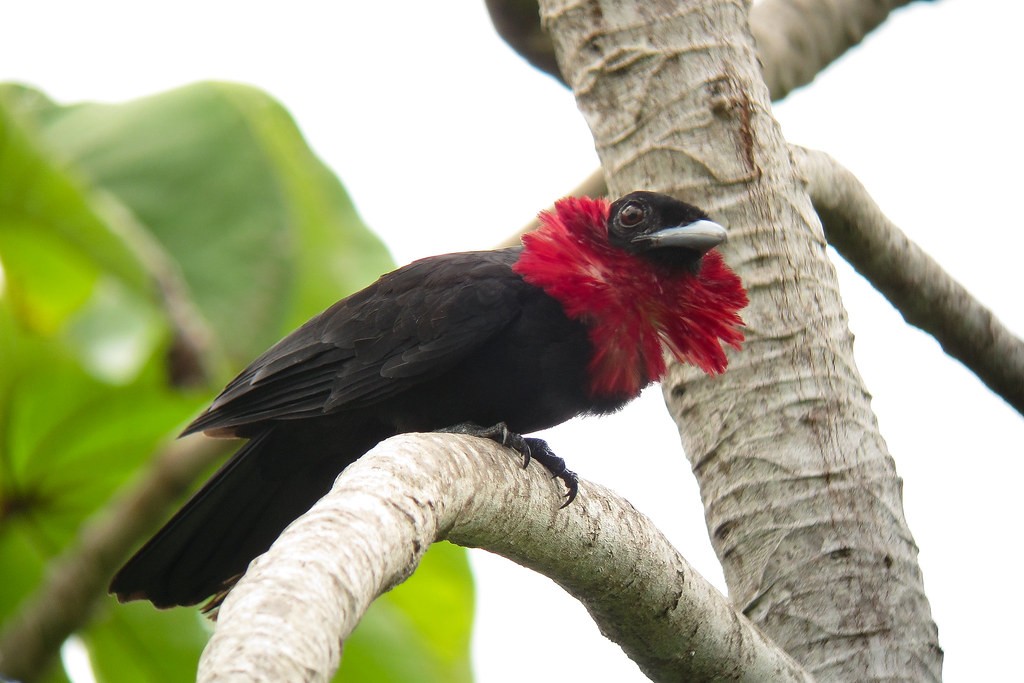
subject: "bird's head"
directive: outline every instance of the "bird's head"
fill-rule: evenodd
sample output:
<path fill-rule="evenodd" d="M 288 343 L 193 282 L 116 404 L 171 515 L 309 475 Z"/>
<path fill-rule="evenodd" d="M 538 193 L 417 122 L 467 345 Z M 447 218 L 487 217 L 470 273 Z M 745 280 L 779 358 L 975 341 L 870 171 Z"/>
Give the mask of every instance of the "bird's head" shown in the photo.
<path fill-rule="evenodd" d="M 692 272 L 698 272 L 703 255 L 726 240 L 727 234 L 723 227 L 709 219 L 705 213 L 696 207 L 663 194 L 645 191 L 635 191 L 610 204 L 607 222 L 607 238 L 610 245 L 670 267 L 684 268 Z"/>
<path fill-rule="evenodd" d="M 661 378 L 665 371 L 662 348 L 667 348 L 678 360 L 692 363 L 711 375 L 723 372 L 728 364 L 722 344 L 739 348 L 743 338 L 739 311 L 749 302 L 739 277 L 726 265 L 714 247 L 725 241 L 727 231 L 696 207 L 664 194 L 637 190 L 611 203 L 604 199 L 568 198 L 557 202 L 553 211 L 540 214 L 541 227 L 523 237 L 524 251 L 514 268 L 528 282 L 540 287 L 561 303 L 567 315 L 588 324 L 595 354 L 592 364 L 593 394 L 635 394 L 648 383 Z"/>

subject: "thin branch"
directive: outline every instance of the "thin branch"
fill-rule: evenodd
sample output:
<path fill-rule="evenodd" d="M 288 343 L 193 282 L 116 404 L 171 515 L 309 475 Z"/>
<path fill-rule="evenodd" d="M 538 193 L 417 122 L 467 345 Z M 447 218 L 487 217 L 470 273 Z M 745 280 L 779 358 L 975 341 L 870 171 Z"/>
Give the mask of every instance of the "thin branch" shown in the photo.
<path fill-rule="evenodd" d="M 255 680 L 329 681 L 340 660 L 342 641 L 347 638 L 372 600 L 409 576 L 430 544 L 441 539 L 494 551 L 550 577 L 585 604 L 605 635 L 617 642 L 652 680 L 810 681 L 804 670 L 733 609 L 728 601 L 690 567 L 647 518 L 609 490 L 582 480 L 578 500 L 561 510 L 563 487 L 536 464 L 524 470 L 509 452 L 485 440 L 449 435 L 412 433 L 385 441 L 344 471 L 329 494 L 287 529 L 267 553 L 256 560 L 220 609 L 217 630 L 201 658 L 198 681 Z"/>
<path fill-rule="evenodd" d="M 110 578 L 140 540 L 166 520 L 167 511 L 190 488 L 196 477 L 233 446 L 228 442 L 198 439 L 188 439 L 173 443 L 154 455 L 138 482 L 109 502 L 98 514 L 94 521 L 82 527 L 75 542 L 50 566 L 42 584 L 23 603 L 0 635 L 0 672 L 16 680 L 28 681 L 40 678 L 55 660 L 64 639 L 87 623 L 94 607 L 105 592 Z M 192 301 L 177 264 L 125 206 L 109 193 L 93 188 L 93 203 L 150 275 L 156 304 L 162 308 L 172 334 L 167 359 L 168 380 L 173 387 L 192 387 L 206 385 L 217 357 L 212 334 Z"/>
<path fill-rule="evenodd" d="M 82 527 L 76 540 L 61 557 L 50 564 L 43 582 L 9 622 L 0 637 L 0 672 L 11 679 L 26 682 L 39 679 L 52 664 L 61 645 L 68 636 L 86 623 L 115 570 L 124 562 L 140 538 L 154 530 L 165 518 L 167 509 L 187 491 L 197 475 L 216 461 L 234 443 L 200 437 L 190 437 L 170 444 L 158 454 L 140 480 L 111 502 L 96 519 Z"/>
<path fill-rule="evenodd" d="M 805 178 L 813 204 L 823 224 L 827 241 L 900 312 L 906 321 L 933 336 L 947 353 L 958 360 L 1017 411 L 1024 416 L 1024 342 L 1010 331 L 937 263 L 887 219 L 855 176 L 826 154 L 792 146 L 794 159 Z M 608 191 L 600 168 L 573 191 L 573 195 L 602 196 Z M 522 234 L 538 227 L 535 218 L 501 246 L 518 244 Z"/>
<path fill-rule="evenodd" d="M 866 2 L 862 0 L 765 0 L 754 4 L 750 11 L 750 28 L 757 44 L 765 80 L 773 100 L 782 99 L 793 90 L 809 83 L 829 65 L 859 43 L 873 30 L 882 24 L 895 9 L 910 4 L 914 0 L 877 0 Z"/>
<path fill-rule="evenodd" d="M 532 66 L 553 77 L 564 85 L 565 81 L 559 69 L 550 37 L 540 24 L 538 0 L 484 0 L 492 22 L 499 36 L 514 50 Z"/>
<path fill-rule="evenodd" d="M 870 32 L 882 24 L 895 9 L 910 4 L 915 0 L 881 0 L 874 2 L 859 0 L 765 0 L 751 7 L 749 19 L 751 31 L 756 41 L 765 81 L 773 101 L 781 100 L 793 90 L 809 83 L 825 68 L 863 40 Z M 493 24 L 500 37 L 534 67 L 551 75 L 565 86 L 565 80 L 558 67 L 549 34 L 541 26 L 537 0 L 485 0 Z M 570 194 L 574 196 L 604 197 L 609 193 L 602 169 L 598 168 Z M 538 223 L 534 220 L 504 241 L 501 246 L 511 246 L 519 243 L 521 235 L 536 228 Z"/>
<path fill-rule="evenodd" d="M 793 146 L 793 157 L 806 181 L 815 209 L 820 217 L 829 243 L 899 311 L 906 321 L 932 335 L 949 355 L 959 360 L 997 394 L 1024 416 L 1024 342 L 1013 334 L 986 308 L 884 215 L 854 174 L 826 154 Z"/>
<path fill-rule="evenodd" d="M 758 46 L 765 80 L 773 100 L 782 99 L 791 91 L 810 82 L 826 67 L 864 39 L 866 35 L 883 23 L 892 11 L 914 1 L 908 0 L 765 0 L 750 9 L 750 27 Z M 492 22 L 499 36 L 530 64 L 565 84 L 565 80 L 558 66 L 550 37 L 540 22 L 537 0 L 485 0 Z"/>
<path fill-rule="evenodd" d="M 598 168 L 579 185 L 567 196 L 583 197 L 602 197 L 607 195 L 607 186 L 602 169 Z M 520 230 L 504 240 L 497 246 L 500 248 L 520 245 L 522 235 L 539 227 L 539 222 L 536 216 L 523 226 Z M 547 210 L 553 210 L 553 203 Z"/>
<path fill-rule="evenodd" d="M 167 359 L 168 375 L 171 385 L 179 388 L 204 386 L 208 384 L 214 359 L 213 336 L 202 316 L 194 304 L 178 265 L 144 226 L 140 225 L 134 214 L 111 194 L 100 190 L 93 190 L 93 199 L 100 212 L 114 231 L 120 235 L 126 245 L 145 268 L 153 282 L 156 302 L 162 309 L 171 330 L 172 337 Z"/>

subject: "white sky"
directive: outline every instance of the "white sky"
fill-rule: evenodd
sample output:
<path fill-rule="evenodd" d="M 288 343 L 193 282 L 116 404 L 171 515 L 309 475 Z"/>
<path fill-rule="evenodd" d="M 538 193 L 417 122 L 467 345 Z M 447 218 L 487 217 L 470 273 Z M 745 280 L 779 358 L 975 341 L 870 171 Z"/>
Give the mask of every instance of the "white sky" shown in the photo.
<path fill-rule="evenodd" d="M 200 79 L 239 80 L 267 89 L 290 109 L 312 145 L 343 180 L 369 225 L 385 239 L 399 263 L 433 253 L 492 246 L 596 168 L 591 138 L 567 91 L 522 63 L 493 33 L 481 2 L 421 3 L 254 2 L 72 2 L 8 2 L 1 9 L 0 80 L 18 80 L 39 87 L 60 101 L 129 99 Z M 1019 334 L 1024 331 L 1019 270 L 1024 230 L 1019 202 L 1024 141 L 1019 124 L 1024 6 L 1019 0 L 946 0 L 914 5 L 775 111 L 791 141 L 827 151 L 856 172 L 890 217 Z M 919 331 L 908 327 L 889 305 L 845 265 L 837 265 L 856 340 L 856 355 L 881 426 L 905 484 L 905 510 L 920 550 L 925 584 L 946 654 L 946 681 L 1004 680 L 1019 669 L 1016 653 L 1022 633 L 1015 611 L 1019 568 L 1020 483 L 1024 477 L 1024 421 Z M 549 581 L 494 556 L 474 552 L 480 595 L 474 657 L 480 683 L 531 680 L 646 681 L 617 647 L 604 640 L 582 608 Z M 612 486 L 650 516 L 698 569 L 724 589 L 720 570 L 706 537 L 699 495 L 657 392 L 613 418 L 572 423 L 549 434 L 553 446 L 582 476 Z"/>

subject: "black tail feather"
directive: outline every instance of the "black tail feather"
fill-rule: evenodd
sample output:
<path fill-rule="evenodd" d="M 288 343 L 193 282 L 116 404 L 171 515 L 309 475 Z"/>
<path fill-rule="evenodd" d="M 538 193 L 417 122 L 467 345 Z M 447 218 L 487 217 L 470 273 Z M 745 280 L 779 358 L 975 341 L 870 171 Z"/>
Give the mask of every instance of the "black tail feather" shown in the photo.
<path fill-rule="evenodd" d="M 329 490 L 337 474 L 377 441 L 351 443 L 348 429 L 313 429 L 307 420 L 299 430 L 288 423 L 276 423 L 254 437 L 240 449 L 146 545 L 116 574 L 109 588 L 122 601 L 146 598 L 158 607 L 196 604 L 232 585 L 245 570 L 252 559 L 266 551 L 285 527 L 308 509 Z"/>

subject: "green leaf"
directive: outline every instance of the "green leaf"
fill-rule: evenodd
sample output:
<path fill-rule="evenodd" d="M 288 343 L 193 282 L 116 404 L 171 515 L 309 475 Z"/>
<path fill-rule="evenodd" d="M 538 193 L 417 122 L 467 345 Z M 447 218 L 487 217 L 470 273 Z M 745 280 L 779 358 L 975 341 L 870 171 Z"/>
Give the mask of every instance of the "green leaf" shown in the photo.
<path fill-rule="evenodd" d="M 3 452 L 5 491 L 34 499 L 32 523 L 60 546 L 69 539 L 85 516 L 96 510 L 195 410 L 198 401 L 166 392 L 143 381 L 126 387 L 113 387 L 97 381 L 67 359 L 52 357 L 46 367 L 14 379 L 6 405 Z"/>
<path fill-rule="evenodd" d="M 4 568 L 3 574 L 4 578 L 3 584 L 0 588 L 0 625 L 5 621 L 31 592 L 37 584 L 44 572 L 46 561 L 50 559 L 50 554 L 41 552 L 39 545 L 31 536 L 31 529 L 23 525 L 16 525 L 0 521 L 0 562 Z M 9 510 L 5 513 L 10 520 L 10 512 L 19 512 Z M 5 501 L 8 505 L 11 501 L 8 497 Z"/>
<path fill-rule="evenodd" d="M 349 292 L 362 287 L 394 266 L 392 260 L 377 237 L 364 228 L 350 199 L 338 179 L 306 146 L 288 112 L 275 102 L 249 89 L 221 84 L 222 91 L 246 118 L 277 171 L 278 180 L 289 211 L 289 224 L 295 226 L 297 243 L 295 268 L 303 275 L 298 281 L 291 313 L 285 324 L 287 330 L 293 329 Z"/>
<path fill-rule="evenodd" d="M 465 551 L 443 542 L 431 547 L 412 578 L 375 602 L 351 638 L 345 644 L 342 666 L 335 680 L 347 683 L 432 683 L 468 683 L 472 678 L 469 655 L 473 604 L 472 580 Z M 100 683 L 127 681 L 173 682 L 192 679 L 211 626 L 193 609 L 157 611 L 144 603 L 118 605 L 110 601 L 110 610 L 82 633 Z"/>
<path fill-rule="evenodd" d="M 38 225 L 13 216 L 0 214 L 0 256 L 3 264 L 7 291 L 14 309 L 25 324 L 35 330 L 45 333 L 53 333 L 90 298 L 98 273 L 94 265 L 56 233 L 38 230 Z"/>
<path fill-rule="evenodd" d="M 341 668 L 335 680 L 347 682 L 402 683 L 409 681 L 449 683 L 467 682 L 473 680 L 469 655 L 473 610 L 473 583 L 465 551 L 446 542 L 433 545 L 425 555 L 419 567 L 410 579 L 376 601 L 345 645 Z"/>
<path fill-rule="evenodd" d="M 123 104 L 57 105 L 31 89 L 0 85 L 0 225 L 0 251 L 6 284 L 0 291 L 0 559 L 6 578 L 0 585 L 0 622 L 38 583 L 49 560 L 66 545 L 78 528 L 198 405 L 167 385 L 164 355 L 170 336 L 165 291 L 153 284 L 180 275 L 186 285 L 183 294 L 210 326 L 214 340 L 235 369 L 308 317 L 387 270 L 391 262 L 379 241 L 364 228 L 338 179 L 312 154 L 288 113 L 267 95 L 239 84 L 203 83 Z M 345 681 L 470 681 L 469 647 L 472 613 L 472 583 L 464 551 L 443 544 L 430 550 L 412 580 L 378 600 L 345 649 Z M 194 610 L 155 611 L 149 605 L 113 606 L 82 634 L 101 680 L 184 680 L 192 677 L 206 632 Z"/>
<path fill-rule="evenodd" d="M 79 252 L 83 259 L 96 263 L 96 267 L 117 277 L 130 286 L 147 292 L 151 286 L 151 281 L 144 265 L 121 235 L 116 232 L 97 208 L 102 203 L 69 165 L 69 161 L 45 143 L 45 132 L 40 126 L 40 117 L 54 106 L 39 93 L 20 86 L 0 84 L 0 176 L 5 180 L 0 185 L 0 217 L 32 225 L 65 243 L 67 249 Z"/>
<path fill-rule="evenodd" d="M 161 391 L 144 383 L 123 387 L 112 387 L 97 382 L 69 364 L 55 364 L 51 368 L 34 374 L 31 384 L 20 384 L 11 405 L 8 423 L 11 444 L 8 461 L 19 486 L 39 497 L 52 523 L 66 522 L 59 536 L 68 540 L 84 516 L 96 510 L 195 410 L 198 402 Z"/>
<path fill-rule="evenodd" d="M 7 299 L 0 298 L 0 565 L 11 579 L 0 583 L 0 619 L 6 616 L 42 575 L 42 563 L 54 557 L 72 539 L 86 518 L 100 508 L 154 451 L 197 408 L 197 399 L 166 390 L 156 372 L 144 373 L 130 385 L 114 386 L 100 381 L 83 370 L 74 357 L 59 342 L 27 333 L 10 312 Z"/>
<path fill-rule="evenodd" d="M 68 674 L 61 662 L 51 667 L 39 680 L 39 683 L 72 683 Z"/>
<path fill-rule="evenodd" d="M 89 373 L 112 384 L 126 384 L 136 378 L 168 336 L 167 321 L 153 304 L 107 278 L 101 278 L 94 287 L 90 298 L 67 323 L 61 337 Z"/>
<path fill-rule="evenodd" d="M 381 243 L 362 225 L 341 185 L 309 149 L 288 113 L 267 95 L 246 86 L 221 83 L 202 83 L 122 104 L 84 104 L 66 107 L 45 117 L 46 140 L 97 186 L 114 195 L 159 242 L 180 268 L 197 303 L 236 366 L 251 360 L 290 328 L 387 270 L 390 261 Z"/>
<path fill-rule="evenodd" d="M 135 683 L 141 681 L 148 683 L 176 683 L 195 679 L 198 659 L 209 636 L 209 627 L 196 609 L 177 609 L 161 612 L 144 603 L 117 604 L 110 598 L 108 608 L 80 634 L 89 651 L 90 660 L 98 681 L 102 683 Z"/>
<path fill-rule="evenodd" d="M 133 289 L 147 293 L 151 289 L 149 277 L 133 253 L 95 210 L 94 199 L 74 175 L 43 142 L 35 118 L 47 105 L 45 99 L 32 91 L 12 86 L 0 86 L 0 191 L 0 257 L 5 277 L 5 296 L 9 297 L 23 323 L 38 331 L 52 333 L 89 298 L 93 285 L 100 273 L 106 273 Z"/>

